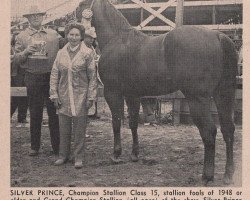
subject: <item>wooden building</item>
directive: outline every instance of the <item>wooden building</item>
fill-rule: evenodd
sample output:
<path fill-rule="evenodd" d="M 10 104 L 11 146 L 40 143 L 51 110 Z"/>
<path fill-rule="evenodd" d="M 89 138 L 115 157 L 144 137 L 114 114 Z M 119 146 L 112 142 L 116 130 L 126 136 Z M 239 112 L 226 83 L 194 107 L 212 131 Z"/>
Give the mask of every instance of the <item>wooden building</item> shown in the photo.
<path fill-rule="evenodd" d="M 120 10 L 125 17 L 126 17 L 130 24 L 138 29 L 151 34 L 158 34 L 169 31 L 175 28 L 176 14 L 176 8 L 179 2 L 183 2 L 183 25 L 202 25 L 212 29 L 216 29 L 226 33 L 233 38 L 237 39 L 241 39 L 242 31 L 242 20 L 243 0 L 109 0 L 114 3 L 115 7 Z M 73 12 L 80 0 L 68 0 L 63 2 L 60 0 L 59 4 L 51 7 L 47 11 L 47 15 L 45 21 L 46 23 L 50 23 L 56 20 L 66 16 Z M 21 7 L 17 5 L 11 7 Z M 15 12 L 16 9 L 12 8 Z"/>
<path fill-rule="evenodd" d="M 183 17 L 183 25 L 202 25 L 209 28 L 219 30 L 226 33 L 233 38 L 240 39 L 242 34 L 242 20 L 243 0 L 184 0 Z M 170 31 L 175 27 L 176 11 L 177 4 L 178 0 L 130 0 L 120 1 L 116 0 L 115 7 L 121 11 L 123 15 L 127 18 L 131 25 L 135 26 L 137 29 L 154 34 L 158 34 L 164 32 Z"/>

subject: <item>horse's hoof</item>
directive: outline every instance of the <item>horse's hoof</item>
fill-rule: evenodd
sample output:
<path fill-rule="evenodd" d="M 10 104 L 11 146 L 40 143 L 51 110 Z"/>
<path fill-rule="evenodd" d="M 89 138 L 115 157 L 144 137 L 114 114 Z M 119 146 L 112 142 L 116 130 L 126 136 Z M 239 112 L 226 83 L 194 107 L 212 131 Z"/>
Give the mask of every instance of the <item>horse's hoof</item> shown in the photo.
<path fill-rule="evenodd" d="M 130 157 L 133 163 L 134 162 L 138 162 L 139 160 L 138 155 L 132 154 L 131 153 Z"/>
<path fill-rule="evenodd" d="M 228 185 L 233 184 L 233 181 L 232 176 L 225 174 L 223 179 L 223 183 L 226 185 Z"/>
<path fill-rule="evenodd" d="M 113 163 L 115 164 L 119 164 L 123 162 L 123 160 L 118 157 L 111 156 L 110 158 Z"/>
<path fill-rule="evenodd" d="M 214 178 L 212 175 L 211 177 L 209 176 L 210 177 L 203 175 L 202 178 L 202 183 L 205 187 L 212 186 L 214 182 Z"/>
<path fill-rule="evenodd" d="M 209 187 L 213 186 L 214 182 L 215 181 L 209 180 L 202 180 L 202 185 L 205 187 Z"/>

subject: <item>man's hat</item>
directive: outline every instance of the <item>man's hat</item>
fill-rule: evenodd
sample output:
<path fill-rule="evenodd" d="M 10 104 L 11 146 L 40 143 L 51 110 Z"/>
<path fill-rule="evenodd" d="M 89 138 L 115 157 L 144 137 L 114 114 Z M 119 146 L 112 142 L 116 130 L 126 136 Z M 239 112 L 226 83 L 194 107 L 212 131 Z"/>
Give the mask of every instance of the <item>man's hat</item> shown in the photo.
<path fill-rule="evenodd" d="M 93 38 L 97 38 L 96 31 L 95 33 L 95 28 L 94 27 L 90 27 L 92 28 L 87 28 L 89 29 L 85 30 L 85 37 L 86 35 L 92 37 Z"/>
<path fill-rule="evenodd" d="M 91 9 L 85 9 L 84 11 L 83 9 L 82 16 L 82 17 L 86 19 L 90 19 L 93 15 L 93 11 L 92 13 Z"/>
<path fill-rule="evenodd" d="M 28 13 L 24 14 L 23 13 L 23 17 L 27 17 L 26 18 L 31 15 L 40 14 L 44 15 L 47 13 L 45 12 L 44 12 L 40 10 L 39 10 L 38 6 L 34 5 L 35 6 L 31 6 Z"/>

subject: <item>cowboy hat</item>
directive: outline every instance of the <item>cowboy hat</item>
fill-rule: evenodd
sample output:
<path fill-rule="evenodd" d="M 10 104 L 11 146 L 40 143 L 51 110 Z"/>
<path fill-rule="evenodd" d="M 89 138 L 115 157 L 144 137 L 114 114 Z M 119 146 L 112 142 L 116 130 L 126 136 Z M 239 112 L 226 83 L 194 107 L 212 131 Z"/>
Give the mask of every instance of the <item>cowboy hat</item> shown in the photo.
<path fill-rule="evenodd" d="M 90 27 L 92 28 L 87 28 L 89 29 L 85 30 L 85 36 L 89 36 L 93 38 L 96 38 L 97 36 L 95 30 L 95 28 L 94 27 Z"/>
<path fill-rule="evenodd" d="M 82 17 L 86 19 L 90 19 L 93 15 L 93 11 L 92 13 L 91 9 L 85 9 L 84 11 L 83 9 L 82 16 Z"/>
<path fill-rule="evenodd" d="M 44 12 L 40 10 L 39 10 L 38 6 L 31 6 L 28 13 L 24 14 L 23 13 L 23 17 L 27 17 L 26 18 L 31 15 L 41 14 L 44 15 L 47 13 L 45 12 Z"/>

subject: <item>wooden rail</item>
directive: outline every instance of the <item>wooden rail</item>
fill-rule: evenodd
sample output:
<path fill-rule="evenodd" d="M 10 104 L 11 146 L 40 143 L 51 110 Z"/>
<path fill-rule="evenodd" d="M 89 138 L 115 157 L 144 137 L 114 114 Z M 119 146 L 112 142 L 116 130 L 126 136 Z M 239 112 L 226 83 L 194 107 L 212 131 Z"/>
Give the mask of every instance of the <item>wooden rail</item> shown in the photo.
<path fill-rule="evenodd" d="M 210 0 L 208 1 L 184 1 L 184 5 L 185 7 L 202 6 L 221 6 L 230 5 L 243 4 L 243 0 Z M 124 9 L 139 9 L 140 7 L 140 5 L 134 3 L 131 3 L 127 4 L 116 4 L 115 6 L 116 8 L 121 10 Z M 146 3 L 149 7 L 154 8 L 158 8 L 166 4 L 166 2 L 159 2 L 157 3 Z M 177 5 L 177 3 L 173 3 L 170 7 L 176 7 Z"/>
<path fill-rule="evenodd" d="M 26 87 L 11 87 L 11 96 L 19 96 L 19 97 L 23 96 L 27 96 L 27 91 Z M 103 97 L 103 88 L 99 87 L 101 88 L 98 87 L 98 90 L 97 94 L 98 92 L 98 97 Z"/>
<path fill-rule="evenodd" d="M 162 117 L 162 112 L 161 108 L 163 103 L 168 101 L 172 101 L 172 110 L 173 124 L 176 125 L 183 123 L 183 121 L 188 121 L 188 119 L 183 119 L 186 118 L 190 117 L 190 113 L 188 103 L 185 97 L 181 91 L 177 91 L 177 92 L 162 96 L 156 96 L 158 97 L 152 96 L 148 96 L 144 98 L 153 98 L 157 100 L 158 104 L 159 110 L 157 114 L 160 117 Z M 242 115 L 242 89 L 237 89 L 235 95 L 235 112 L 238 114 Z M 218 121 L 218 115 L 216 106 L 213 100 L 213 98 L 211 98 L 210 105 L 210 111 L 215 121 Z"/>
<path fill-rule="evenodd" d="M 159 111 L 158 115 L 161 116 L 162 114 L 161 110 L 162 104 L 163 103 L 167 101 L 172 101 L 173 105 L 173 110 L 172 108 L 173 116 L 173 124 L 176 125 L 182 123 L 181 118 L 181 116 L 186 115 L 184 116 L 189 116 L 189 107 L 187 101 L 181 91 L 177 91 L 177 92 L 162 96 L 148 96 L 144 98 L 153 98 L 157 100 L 159 107 Z M 236 91 L 235 100 L 236 104 L 235 107 L 236 112 L 241 113 L 242 113 L 242 89 L 237 89 Z M 12 87 L 11 90 L 11 96 L 27 96 L 27 91 L 25 87 Z M 217 110 L 212 98 L 211 99 L 210 110 L 212 114 L 213 115 L 217 115 Z M 98 88 L 98 97 L 103 97 L 103 88 Z"/>

